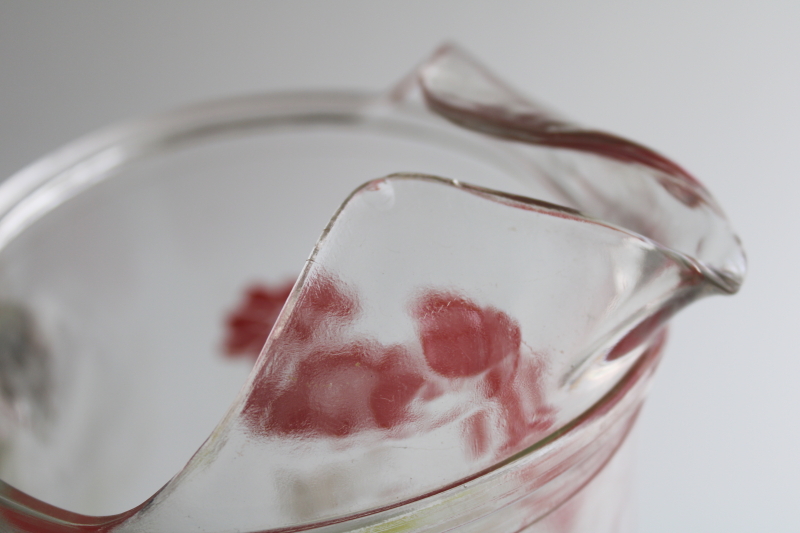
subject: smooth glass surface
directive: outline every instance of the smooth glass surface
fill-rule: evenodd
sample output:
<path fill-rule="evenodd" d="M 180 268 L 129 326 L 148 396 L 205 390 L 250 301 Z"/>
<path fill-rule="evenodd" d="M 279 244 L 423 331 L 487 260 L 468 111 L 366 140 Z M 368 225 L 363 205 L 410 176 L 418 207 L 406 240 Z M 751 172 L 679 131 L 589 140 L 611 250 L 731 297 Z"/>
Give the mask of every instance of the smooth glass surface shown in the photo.
<path fill-rule="evenodd" d="M 708 192 L 681 168 L 647 148 L 555 119 L 510 89 L 459 50 L 447 46 L 385 95 L 318 93 L 257 96 L 201 105 L 99 133 L 75 143 L 22 171 L 0 187 L 0 440 L 0 517 L 12 531 L 382 531 L 623 531 L 630 527 L 628 456 L 624 442 L 643 400 L 664 341 L 666 320 L 700 296 L 737 291 L 745 271 L 738 240 Z"/>

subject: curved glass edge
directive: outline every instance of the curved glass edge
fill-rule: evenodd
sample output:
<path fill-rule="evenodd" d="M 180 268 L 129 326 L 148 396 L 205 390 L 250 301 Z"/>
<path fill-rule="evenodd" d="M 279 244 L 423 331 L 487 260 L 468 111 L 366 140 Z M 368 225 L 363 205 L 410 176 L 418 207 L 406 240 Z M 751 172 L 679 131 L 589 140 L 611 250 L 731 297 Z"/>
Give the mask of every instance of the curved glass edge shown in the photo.
<path fill-rule="evenodd" d="M 307 92 L 266 94 L 238 97 L 187 106 L 173 111 L 108 127 L 72 142 L 15 173 L 0 184 L 0 250 L 27 227 L 56 207 L 89 187 L 114 175 L 116 170 L 139 159 L 178 149 L 204 140 L 240 135 L 275 126 L 329 123 L 338 124 L 356 123 L 364 119 L 364 112 L 375 99 L 373 95 L 356 92 L 311 91 Z"/>
<path fill-rule="evenodd" d="M 516 92 L 456 45 L 444 45 L 417 72 L 418 87 L 429 109 L 457 125 L 509 141 L 554 150 L 553 157 L 540 159 L 539 163 L 565 195 L 585 213 L 629 229 L 682 254 L 695 263 L 707 279 L 725 293 L 736 293 L 743 282 L 746 269 L 746 260 L 739 238 L 733 231 L 722 210 L 704 186 L 686 170 L 650 148 L 609 133 L 580 127 L 561 118 Z M 406 86 L 394 98 L 408 98 L 415 88 Z M 631 187 L 646 187 L 635 191 L 645 202 L 632 202 Z M 675 223 L 680 220 L 692 220 L 695 224 L 687 227 Z"/>
<path fill-rule="evenodd" d="M 4 218 L 0 225 L 0 247 L 8 242 L 26 226 L 48 211 L 92 184 L 112 174 L 115 168 L 137 157 L 201 138 L 261 127 L 274 120 L 295 120 L 300 116 L 312 120 L 347 121 L 374 102 L 370 96 L 355 94 L 325 95 L 318 94 L 251 97 L 188 108 L 175 113 L 105 131 L 74 143 L 20 172 L 0 186 L 0 212 Z M 136 511 L 147 507 L 147 502 L 128 513 L 109 518 L 81 516 L 59 510 L 5 486 L 0 494 L 6 509 L 25 514 L 17 526 L 22 532 L 40 526 L 53 531 L 104 531 L 133 516 Z M 432 89 L 430 80 L 422 81 L 428 103 L 434 111 L 464 126 L 502 137 L 571 150 L 583 150 L 569 134 L 553 141 L 552 135 L 565 125 L 558 122 L 544 123 L 545 128 L 534 135 L 545 135 L 545 140 L 531 138 L 532 133 L 514 133 L 512 128 L 493 119 L 487 120 L 485 110 L 480 110 L 475 119 L 469 119 L 463 108 L 450 109 L 447 98 Z M 602 151 L 621 142 L 617 137 L 588 135 L 603 148 L 585 149 L 618 160 L 646 166 L 677 179 L 681 189 L 688 189 L 692 196 L 677 199 L 692 208 L 702 204 L 724 222 L 719 225 L 729 232 L 729 227 L 708 193 L 678 167 L 665 166 L 659 159 L 648 159 L 650 152 L 633 148 L 634 156 L 614 156 Z M 700 259 L 692 260 L 723 292 L 736 292 L 744 276 L 744 257 L 735 235 L 730 232 L 730 238 L 737 244 L 727 267 L 710 266 Z M 635 367 L 621 381 L 617 389 L 638 380 L 647 358 L 641 358 Z M 326 102 L 317 113 L 308 113 L 309 104 L 319 105 L 320 97 Z M 602 409 L 609 403 L 614 391 L 590 411 Z M 438 67 L 434 61 L 423 68 L 422 73 Z M 253 117 L 254 108 L 270 116 Z M 588 137 L 583 129 L 573 135 L 579 138 Z M 690 254 L 680 250 L 681 255 L 691 258 Z M 518 455 L 531 454 L 531 448 Z M 286 111 L 295 108 L 296 115 Z M 519 123 L 519 116 L 511 121 Z M 674 190 L 666 188 L 674 197 Z"/>
<path fill-rule="evenodd" d="M 190 523 L 183 519 L 196 500 L 212 501 L 223 510 L 222 515 L 230 517 L 234 508 L 245 504 L 238 498 L 256 494 L 269 494 L 273 477 L 260 471 L 256 477 L 250 476 L 251 469 L 240 467 L 238 477 L 232 478 L 225 465 L 235 460 L 247 465 L 247 454 L 269 454 L 280 458 L 279 452 L 272 452 L 258 444 L 263 438 L 272 439 L 265 442 L 273 442 L 277 439 L 290 439 L 299 437 L 297 426 L 290 422 L 264 425 L 265 421 L 260 413 L 272 402 L 271 387 L 262 387 L 263 383 L 286 382 L 286 368 L 290 368 L 288 376 L 294 376 L 293 366 L 298 358 L 301 366 L 308 356 L 313 357 L 314 347 L 309 348 L 304 339 L 298 346 L 296 334 L 302 334 L 308 310 L 314 316 L 315 302 L 321 301 L 313 294 L 324 294 L 325 301 L 337 301 L 345 295 L 355 295 L 350 291 L 344 292 L 331 287 L 329 279 L 343 279 L 346 286 L 357 286 L 358 272 L 353 277 L 353 265 L 359 267 L 367 263 L 364 254 L 382 257 L 383 248 L 378 244 L 384 236 L 378 230 L 378 238 L 366 238 L 365 234 L 372 234 L 371 228 L 377 225 L 381 215 L 388 216 L 380 201 L 392 197 L 394 208 L 400 210 L 400 218 L 395 217 L 386 222 L 389 227 L 402 228 L 410 224 L 409 233 L 416 234 L 411 220 L 421 216 L 420 225 L 432 229 L 431 220 L 423 214 L 434 212 L 434 205 L 446 205 L 445 199 L 450 199 L 449 205 L 459 205 L 458 201 L 478 196 L 469 202 L 462 202 L 471 216 L 485 223 L 492 220 L 512 223 L 511 218 L 500 215 L 518 212 L 521 216 L 514 225 L 523 232 L 521 220 L 527 220 L 533 224 L 531 231 L 544 232 L 552 242 L 562 242 L 556 227 L 544 227 L 548 222 L 569 231 L 576 230 L 582 235 L 597 235 L 604 244 L 612 244 L 600 235 L 610 236 L 618 247 L 618 254 L 627 258 L 631 252 L 638 257 L 642 251 L 653 258 L 662 256 L 664 264 L 654 270 L 661 273 L 671 272 L 667 286 L 663 277 L 657 276 L 656 283 L 641 281 L 640 287 L 651 285 L 658 294 L 677 294 L 689 301 L 687 294 L 697 293 L 696 277 L 683 275 L 691 266 L 675 260 L 641 237 L 632 239 L 629 232 L 580 216 L 571 210 L 530 199 L 515 197 L 441 178 L 417 175 L 397 175 L 368 183 L 352 194 L 333 218 L 307 263 L 306 268 L 288 301 L 259 359 L 247 385 L 226 418 L 181 474 L 166 486 L 164 491 L 155 497 L 150 506 L 131 521 L 122 531 L 152 530 L 159 524 L 170 524 L 176 528 L 198 527 L 210 520 L 209 532 L 224 526 L 214 522 L 214 516 L 198 510 Z M 520 465 L 529 464 L 531 469 L 542 474 L 542 468 L 553 469 L 568 472 L 577 464 L 614 447 L 600 437 L 606 432 L 622 431 L 619 419 L 612 407 L 617 404 L 629 406 L 637 405 L 643 397 L 645 385 L 635 393 L 633 384 L 641 380 L 643 369 L 659 350 L 664 339 L 660 329 L 664 322 L 658 321 L 651 324 L 652 329 L 638 339 L 637 350 L 633 350 L 623 359 L 621 367 L 612 362 L 612 371 L 605 370 L 605 380 L 599 384 L 605 393 L 598 401 L 586 405 L 585 400 L 592 392 L 581 391 L 577 384 L 566 384 L 580 399 L 575 401 L 582 406 L 576 417 L 567 417 L 568 422 L 554 426 L 555 431 L 545 435 L 539 434 L 525 450 L 504 458 L 477 472 L 462 469 L 444 478 L 449 480 L 458 479 L 454 484 L 460 487 L 472 480 L 477 486 L 475 498 L 466 506 L 472 510 L 456 520 L 476 519 L 485 512 L 493 512 L 487 508 L 490 501 L 495 506 L 501 500 L 508 504 L 523 496 L 538 491 L 536 497 L 531 496 L 531 508 L 550 509 L 564 501 L 550 491 L 570 493 L 566 487 L 579 485 L 580 476 L 571 482 L 569 473 L 556 482 L 546 476 L 533 475 L 529 478 L 525 477 L 525 490 L 518 489 L 516 483 L 520 477 Z M 383 515 L 383 508 L 367 505 L 347 511 L 347 507 L 338 510 L 333 516 L 325 516 L 331 509 L 325 509 L 320 521 L 278 525 L 268 531 L 299 530 L 313 529 L 347 523 L 347 528 L 356 527 L 363 521 L 375 527 L 390 518 Z M 432 506 L 437 510 L 423 513 L 430 521 L 417 522 L 415 527 L 429 527 L 440 520 L 439 512 L 452 518 L 454 502 L 438 495 L 442 484 L 427 487 L 422 494 L 412 492 L 405 494 L 401 501 L 385 510 L 391 514 L 402 511 L 404 523 L 414 508 Z M 619 331 L 615 328 L 608 332 L 599 331 L 590 336 L 599 335 L 598 346 L 592 345 L 588 351 L 592 354 L 608 352 L 600 347 L 618 345 Z M 264 530 L 257 519 L 236 516 L 236 527 L 249 531 Z M 346 331 L 340 341 L 338 332 L 326 340 L 326 344 L 355 347 L 352 335 Z M 489 473 L 512 464 L 509 468 L 515 472 L 495 486 Z M 621 315 L 608 321 L 616 325 L 620 321 L 625 325 L 630 319 L 629 313 L 639 308 L 637 303 L 634 307 L 620 306 Z M 217 491 L 214 482 L 222 488 L 237 484 L 236 496 L 222 495 L 218 498 L 212 497 Z M 389 448 L 411 449 L 412 445 L 406 445 L 401 431 L 388 444 Z M 355 468 L 359 465 L 355 457 L 361 457 L 362 451 L 357 441 L 344 441 L 351 443 L 338 445 L 347 449 L 350 458 L 349 446 L 353 446 Z M 372 476 L 375 493 L 379 494 L 389 486 L 398 472 L 388 474 L 390 484 L 380 483 Z M 452 271 L 450 261 L 439 257 L 436 262 L 441 272 L 439 278 Z M 403 329 L 403 314 L 389 313 L 392 323 Z M 288 519 L 277 506 L 269 515 L 276 521 Z M 414 455 L 404 454 L 388 462 L 402 464 Z M 403 251 L 396 242 L 412 242 L 401 239 L 393 242 L 390 248 Z M 391 271 L 384 262 L 369 267 Z M 334 330 L 323 322 L 315 326 L 324 331 Z M 342 307 L 348 315 L 353 307 L 350 300 Z M 520 290 L 526 294 L 539 292 L 529 287 Z M 514 311 L 499 304 L 498 308 L 517 316 Z M 467 297 L 476 293 L 472 287 L 463 294 Z M 361 296 L 374 294 L 374 285 L 371 292 L 365 288 Z M 367 305 L 374 312 L 385 312 L 380 308 Z M 290 383 L 300 383 L 305 381 L 291 377 Z M 449 521 L 442 528 L 454 527 L 455 522 Z M 376 446 L 379 442 L 366 440 L 368 446 Z M 333 435 L 322 429 L 320 437 Z M 478 206 L 491 207 L 490 211 L 481 211 Z M 498 256 L 498 263 L 505 263 L 506 257 Z M 413 204 L 412 211 L 399 208 Z M 440 188 L 442 195 L 437 196 L 433 189 Z M 468 498 L 454 488 L 459 495 L 457 499 Z M 656 294 L 647 290 L 648 300 Z M 425 427 L 427 422 L 421 421 L 414 424 Z M 401 194 L 403 189 L 418 194 Z M 451 239 L 457 231 L 446 234 Z M 479 497 L 487 497 L 487 502 L 481 502 Z M 366 332 L 374 333 L 368 324 Z M 365 468 L 358 471 L 362 474 L 369 471 Z M 354 339 L 362 339 L 360 331 Z M 331 354 L 340 354 L 338 347 Z M 493 227 L 490 235 L 498 234 Z M 419 286 L 414 279 L 411 287 Z M 563 366 L 572 367 L 568 360 Z M 380 334 L 374 336 L 382 343 Z M 353 436 L 348 433 L 337 437 Z M 243 492 L 239 485 L 247 486 Z M 279 414 L 273 421 L 282 419 Z M 363 513 L 353 513 L 359 508 Z M 437 507 L 442 500 L 444 507 Z M 653 305 L 651 311 L 660 307 Z M 589 468 L 585 473 L 595 472 Z M 511 246 L 511 251 L 520 249 Z M 645 263 L 655 266 L 650 260 Z M 632 366 L 640 371 L 631 371 Z M 509 500 L 504 500 L 507 491 Z M 350 365 L 354 362 L 347 359 Z"/>

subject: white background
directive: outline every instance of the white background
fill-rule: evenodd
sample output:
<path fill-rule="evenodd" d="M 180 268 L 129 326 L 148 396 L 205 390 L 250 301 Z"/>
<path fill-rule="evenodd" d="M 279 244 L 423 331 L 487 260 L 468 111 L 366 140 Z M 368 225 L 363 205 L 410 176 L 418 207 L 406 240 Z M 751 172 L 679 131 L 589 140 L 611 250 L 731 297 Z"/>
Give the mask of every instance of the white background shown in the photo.
<path fill-rule="evenodd" d="M 676 318 L 668 351 L 640 422 L 638 478 L 639 523 L 641 532 L 800 532 L 800 421 L 799 358 L 800 291 L 797 201 L 800 175 L 800 3 L 678 0 L 650 2 L 618 1 L 437 2 L 319 1 L 242 2 L 224 1 L 51 2 L 0 0 L 0 177 L 4 177 L 69 140 L 106 124 L 199 100 L 269 90 L 303 88 L 385 89 L 446 38 L 460 43 L 520 90 L 582 122 L 626 136 L 664 152 L 699 177 L 717 197 L 744 241 L 750 260 L 750 274 L 739 296 L 704 300 Z"/>

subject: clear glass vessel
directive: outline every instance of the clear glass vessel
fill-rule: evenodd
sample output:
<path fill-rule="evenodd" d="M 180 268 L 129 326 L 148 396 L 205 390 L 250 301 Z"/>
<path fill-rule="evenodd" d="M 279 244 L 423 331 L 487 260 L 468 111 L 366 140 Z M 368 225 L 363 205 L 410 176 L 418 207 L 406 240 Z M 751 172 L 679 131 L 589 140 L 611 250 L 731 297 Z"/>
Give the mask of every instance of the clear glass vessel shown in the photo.
<path fill-rule="evenodd" d="M 15 532 L 445 532 L 617 532 L 631 530 L 628 435 L 644 399 L 665 339 L 665 323 L 679 309 L 705 295 L 736 293 L 746 265 L 738 239 L 710 194 L 683 169 L 649 149 L 612 135 L 571 125 L 520 96 L 459 49 L 446 45 L 385 95 L 327 92 L 259 95 L 203 104 L 103 131 L 70 144 L 18 173 L 0 186 L 0 525 Z"/>

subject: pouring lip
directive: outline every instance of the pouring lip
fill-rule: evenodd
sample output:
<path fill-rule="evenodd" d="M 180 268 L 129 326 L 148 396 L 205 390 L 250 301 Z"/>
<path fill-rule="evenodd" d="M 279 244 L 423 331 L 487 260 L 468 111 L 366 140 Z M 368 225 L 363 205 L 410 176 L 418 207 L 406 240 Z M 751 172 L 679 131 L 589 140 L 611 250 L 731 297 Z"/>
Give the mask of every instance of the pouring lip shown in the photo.
<path fill-rule="evenodd" d="M 646 231 L 628 230 L 634 234 L 640 234 L 683 257 L 697 269 L 718 292 L 732 294 L 739 290 L 746 272 L 746 257 L 739 238 L 734 232 L 722 209 L 704 185 L 688 171 L 665 156 L 641 144 L 611 133 L 581 126 L 567 120 L 548 108 L 528 98 L 507 84 L 457 44 L 447 42 L 441 46 L 415 71 L 418 86 L 425 104 L 431 111 L 458 126 L 511 142 L 569 152 L 572 156 L 599 157 L 610 163 L 640 170 L 641 181 L 656 183 L 679 203 L 691 209 L 708 211 L 710 228 L 689 251 L 682 244 L 664 242 Z M 714 243 L 725 250 L 708 251 L 707 240 L 722 241 Z M 617 224 L 625 230 L 627 224 Z"/>
<path fill-rule="evenodd" d="M 258 94 L 217 100 L 185 107 L 103 129 L 72 142 L 20 170 L 0 185 L 0 250 L 40 217 L 85 189 L 112 175 L 116 169 L 135 159 L 188 142 L 217 135 L 230 128 L 245 131 L 267 125 L 270 120 L 290 119 L 298 116 L 326 121 L 360 120 L 364 110 L 376 102 L 376 94 L 359 91 L 329 91 L 325 90 Z M 649 356 L 640 358 L 609 392 L 580 415 L 544 439 L 483 471 L 438 490 L 400 503 L 331 521 L 269 531 L 296 531 L 313 530 L 383 513 L 395 514 L 427 502 L 433 504 L 462 487 L 472 487 L 514 467 L 537 451 L 552 445 L 564 435 L 577 430 L 620 403 L 626 391 L 639 384 L 644 388 L 660 357 L 660 346 Z M 0 480 L 0 506 L 26 510 L 68 527 L 73 524 L 100 531 L 118 524 L 146 509 L 154 500 L 160 491 L 139 506 L 120 514 L 107 516 L 82 515 L 52 506 L 18 491 Z M 672 251 L 699 268 L 710 282 L 725 292 L 736 292 L 740 283 L 682 253 Z M 605 224 L 661 247 L 665 247 L 628 229 L 587 217 L 568 207 L 550 205 L 554 209 L 560 209 L 594 222 Z M 274 117 L 253 116 L 253 108 Z M 628 411 L 637 409 L 639 404 L 626 404 Z M 37 194 L 45 196 L 30 203 Z M 309 107 L 317 108 L 317 112 L 308 112 Z"/>
<path fill-rule="evenodd" d="M 386 94 L 352 89 L 330 89 L 326 90 L 291 90 L 251 94 L 217 99 L 191 104 L 140 118 L 125 120 L 77 138 L 17 171 L 0 183 L 0 251 L 28 225 L 73 195 L 112 174 L 115 169 L 137 158 L 206 136 L 212 136 L 226 129 L 244 130 L 267 126 L 270 121 L 303 119 L 330 122 L 358 122 L 371 109 L 386 103 Z M 735 294 L 743 284 L 747 261 L 740 239 L 732 230 L 726 216 L 708 191 L 697 179 L 677 165 L 670 162 L 677 170 L 666 179 L 683 179 L 719 218 L 734 243 L 729 264 L 719 268 L 685 251 L 678 250 L 623 226 L 617 228 L 651 241 L 691 262 L 720 293 Z M 563 123 L 570 131 L 566 137 L 589 135 L 604 148 L 610 146 L 619 151 L 631 150 L 663 160 L 670 160 L 643 146 L 618 136 L 600 131 L 582 129 Z M 508 134 L 453 118 L 453 110 L 420 81 L 419 85 L 428 111 L 464 128 L 481 131 L 490 136 L 505 138 Z M 16 221 L 9 223 L 9 215 L 39 190 L 60 179 L 65 182 L 50 198 L 25 207 Z M 555 150 L 565 149 L 577 153 L 585 152 L 579 147 L 566 146 L 545 129 L 532 134 L 540 139 L 533 143 Z M 446 43 L 418 71 L 423 73 L 436 59 L 448 54 L 466 55 L 459 47 Z M 406 106 L 401 110 L 405 118 L 411 118 L 417 109 Z M 584 217 L 614 224 L 578 210 Z M 390 90 L 391 104 L 399 103 Z M 649 170 L 664 172 L 657 165 Z M 253 117 L 254 111 L 263 115 Z M 317 107 L 317 113 L 308 111 Z"/>

